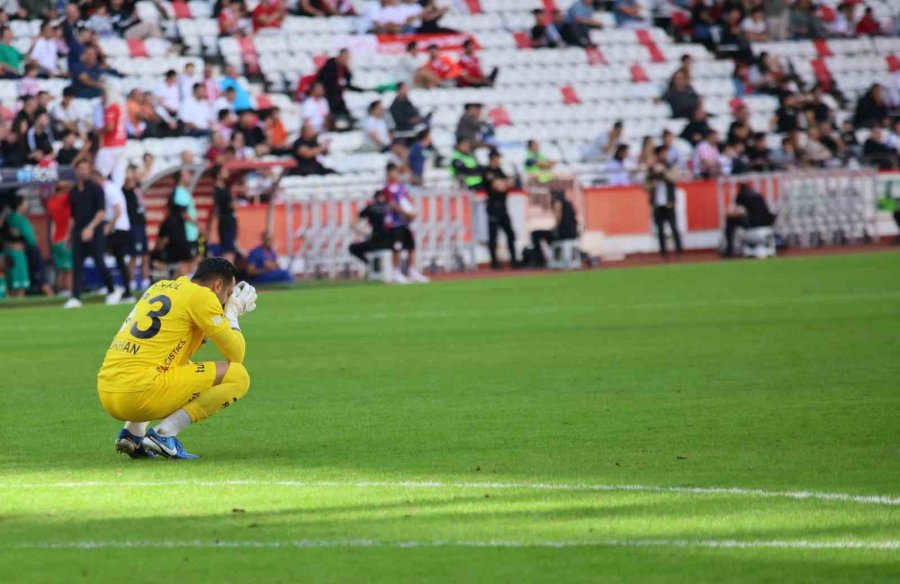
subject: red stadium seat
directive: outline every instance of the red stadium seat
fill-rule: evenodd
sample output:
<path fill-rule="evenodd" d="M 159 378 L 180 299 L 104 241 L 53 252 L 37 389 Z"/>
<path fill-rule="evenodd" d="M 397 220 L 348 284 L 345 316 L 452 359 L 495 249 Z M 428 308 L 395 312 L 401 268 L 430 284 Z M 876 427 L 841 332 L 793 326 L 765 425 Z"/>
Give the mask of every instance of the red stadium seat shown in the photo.
<path fill-rule="evenodd" d="M 532 43 L 531 38 L 528 33 L 522 32 L 515 32 L 513 34 L 515 41 L 516 47 L 520 49 L 528 49 L 532 48 Z"/>
<path fill-rule="evenodd" d="M 900 59 L 897 55 L 891 54 L 886 57 L 887 62 L 889 71 L 893 73 L 899 71 L 900 71 Z"/>
<path fill-rule="evenodd" d="M 146 58 L 150 56 L 145 45 L 144 41 L 140 39 L 128 39 L 127 42 L 129 50 L 129 53 L 132 58 Z"/>
<path fill-rule="evenodd" d="M 176 19 L 189 19 L 193 18 L 191 13 L 190 8 L 186 2 L 182 1 L 171 2 L 172 9 L 174 13 Z"/>
<path fill-rule="evenodd" d="M 488 112 L 492 124 L 496 127 L 510 126 L 512 123 L 510 116 L 506 109 L 502 106 L 496 106 Z"/>
<path fill-rule="evenodd" d="M 637 63 L 630 65 L 630 69 L 631 79 L 632 83 L 645 83 L 651 81 L 647 73 L 641 65 Z"/>
<path fill-rule="evenodd" d="M 819 39 L 814 41 L 815 48 L 819 57 L 822 58 L 830 57 L 834 55 L 825 39 Z"/>
<path fill-rule="evenodd" d="M 601 51 L 599 47 L 595 46 L 590 46 L 585 48 L 587 56 L 589 65 L 603 65 L 608 64 Z"/>
<path fill-rule="evenodd" d="M 560 88 L 563 99 L 563 103 L 567 105 L 573 105 L 580 104 L 581 100 L 577 94 L 574 88 L 570 85 L 566 85 Z"/>

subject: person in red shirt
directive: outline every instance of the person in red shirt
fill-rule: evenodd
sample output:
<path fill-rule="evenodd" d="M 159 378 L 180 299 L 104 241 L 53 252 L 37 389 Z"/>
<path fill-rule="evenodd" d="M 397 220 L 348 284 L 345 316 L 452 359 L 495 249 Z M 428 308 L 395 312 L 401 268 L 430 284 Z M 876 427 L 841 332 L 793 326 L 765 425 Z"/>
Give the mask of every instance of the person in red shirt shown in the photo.
<path fill-rule="evenodd" d="M 232 0 L 222 0 L 218 18 L 219 28 L 222 35 L 229 36 L 244 34 L 247 32 L 244 19 L 243 6 L 242 2 L 232 2 Z"/>
<path fill-rule="evenodd" d="M 461 75 L 462 71 L 459 65 L 453 59 L 446 55 L 441 54 L 439 47 L 435 44 L 428 46 L 429 57 L 429 61 L 426 66 L 442 81 L 456 79 Z"/>
<path fill-rule="evenodd" d="M 56 193 L 48 199 L 46 205 L 53 227 L 51 246 L 51 254 L 57 274 L 56 281 L 56 289 L 58 294 L 67 296 L 71 295 L 72 285 L 72 253 L 69 241 L 71 214 L 68 186 L 64 183 L 58 183 Z"/>
<path fill-rule="evenodd" d="M 254 32 L 264 28 L 280 28 L 285 17 L 286 10 L 282 0 L 261 0 L 252 13 L 251 16 Z"/>
<path fill-rule="evenodd" d="M 104 177 L 108 177 L 120 186 L 124 183 L 125 175 L 125 164 L 124 153 L 127 140 L 126 122 L 127 114 L 124 103 L 118 90 L 112 83 L 107 83 L 104 91 L 103 112 L 103 125 L 100 129 L 100 145 L 95 162 L 95 167 Z"/>
<path fill-rule="evenodd" d="M 467 39 L 463 44 L 463 52 L 459 59 L 458 63 L 461 70 L 461 74 L 457 80 L 458 87 L 492 87 L 498 73 L 497 68 L 494 68 L 489 76 L 485 76 L 482 70 L 480 60 L 475 51 L 474 43 L 471 39 Z"/>
<path fill-rule="evenodd" d="M 859 35 L 875 36 L 880 34 L 880 25 L 874 17 L 872 8 L 868 6 L 865 10 L 864 15 L 857 24 L 856 29 L 856 33 Z"/>

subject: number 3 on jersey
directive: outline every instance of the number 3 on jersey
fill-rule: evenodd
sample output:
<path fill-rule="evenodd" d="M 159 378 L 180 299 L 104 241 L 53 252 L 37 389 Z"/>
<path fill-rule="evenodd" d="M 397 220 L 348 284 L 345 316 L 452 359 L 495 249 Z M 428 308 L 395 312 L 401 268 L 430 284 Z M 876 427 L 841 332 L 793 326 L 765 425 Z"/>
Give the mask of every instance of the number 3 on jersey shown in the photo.
<path fill-rule="evenodd" d="M 165 316 L 171 311 L 172 305 L 171 299 L 167 296 L 163 295 L 159 295 L 147 301 L 151 306 L 157 304 L 161 305 L 158 309 L 150 311 L 145 315 L 152 320 L 148 329 L 140 329 L 136 320 L 133 324 L 130 330 L 131 335 L 138 339 L 145 340 L 153 338 L 160 332 L 162 323 L 161 318 Z"/>

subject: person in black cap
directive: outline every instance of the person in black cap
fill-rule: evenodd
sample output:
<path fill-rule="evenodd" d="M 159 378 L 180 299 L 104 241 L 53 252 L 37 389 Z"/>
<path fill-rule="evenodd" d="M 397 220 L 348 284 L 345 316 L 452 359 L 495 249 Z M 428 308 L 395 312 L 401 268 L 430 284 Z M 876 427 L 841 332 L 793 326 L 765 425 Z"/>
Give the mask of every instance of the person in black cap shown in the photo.
<path fill-rule="evenodd" d="M 387 249 L 391 249 L 393 239 L 385 225 L 385 219 L 389 209 L 387 194 L 382 188 L 374 193 L 373 200 L 364 208 L 358 214 L 360 222 L 353 230 L 362 235 L 366 233 L 362 226 L 363 222 L 368 222 L 370 230 L 368 239 L 360 242 L 352 243 L 349 247 L 350 254 L 366 263 L 366 254 L 372 251 Z"/>
<path fill-rule="evenodd" d="M 491 150 L 489 157 L 489 163 L 483 174 L 483 184 L 486 190 L 487 196 L 488 233 L 489 237 L 488 242 L 492 269 L 501 269 L 496 252 L 498 231 L 502 229 L 505 235 L 508 247 L 511 267 L 515 267 L 518 265 L 515 248 L 515 235 L 507 209 L 507 198 L 510 187 L 510 181 L 501 166 L 501 154 L 496 150 Z"/>
<path fill-rule="evenodd" d="M 531 235 L 535 267 L 546 267 L 546 258 L 540 243 L 545 240 L 549 245 L 556 241 L 570 240 L 578 238 L 578 226 L 576 213 L 573 205 L 567 199 L 563 190 L 555 190 L 551 192 L 552 200 L 551 205 L 556 221 L 556 227 L 552 230 L 541 230 L 533 231 Z"/>

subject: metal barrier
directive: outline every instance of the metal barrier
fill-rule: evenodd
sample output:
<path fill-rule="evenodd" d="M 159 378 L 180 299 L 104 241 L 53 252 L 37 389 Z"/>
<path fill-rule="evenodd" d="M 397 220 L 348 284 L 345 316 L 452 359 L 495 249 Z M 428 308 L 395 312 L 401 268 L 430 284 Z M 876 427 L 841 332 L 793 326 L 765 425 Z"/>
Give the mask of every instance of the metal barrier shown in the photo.
<path fill-rule="evenodd" d="M 846 170 L 842 169 L 744 175 L 720 179 L 718 183 L 719 208 L 723 225 L 726 211 L 731 208 L 741 183 L 747 183 L 765 197 L 771 210 L 777 217 L 774 229 L 789 245 L 803 247 L 864 242 L 871 242 L 877 233 L 876 214 L 878 175 L 874 169 Z"/>
<path fill-rule="evenodd" d="M 353 228 L 358 223 L 358 214 L 371 199 L 372 189 L 368 186 L 355 188 L 341 187 L 312 190 L 306 186 L 294 186 L 290 180 L 281 184 L 281 198 L 284 202 L 288 253 L 293 273 L 320 278 L 348 277 L 365 273 L 365 266 L 349 254 L 349 245 L 361 238 Z M 416 212 L 416 218 L 411 226 L 416 242 L 416 268 L 432 273 L 465 270 L 474 267 L 474 250 L 472 224 L 474 197 L 467 191 L 455 189 L 411 189 L 410 193 Z"/>

